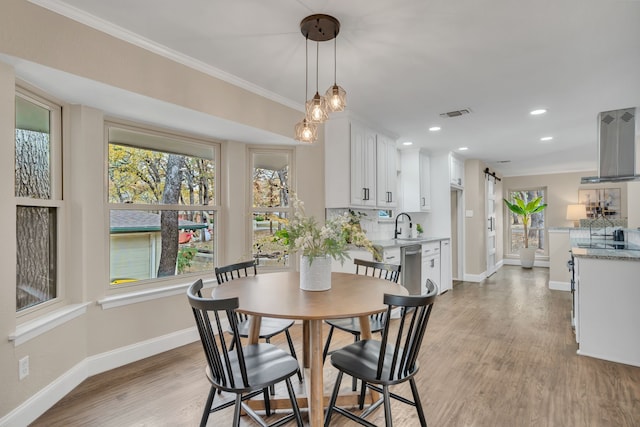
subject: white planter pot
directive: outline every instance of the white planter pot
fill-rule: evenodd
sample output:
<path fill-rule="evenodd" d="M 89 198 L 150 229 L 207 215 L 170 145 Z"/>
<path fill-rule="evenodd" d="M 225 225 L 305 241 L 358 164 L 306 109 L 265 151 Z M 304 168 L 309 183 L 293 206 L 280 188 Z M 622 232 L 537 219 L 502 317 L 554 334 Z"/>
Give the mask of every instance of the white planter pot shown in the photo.
<path fill-rule="evenodd" d="M 302 290 L 313 291 L 323 291 L 331 289 L 331 257 L 327 256 L 321 257 L 314 257 L 312 262 L 310 264 L 308 256 L 301 256 L 300 273 L 300 287 Z"/>
<path fill-rule="evenodd" d="M 534 264 L 535 260 L 536 247 L 530 247 L 528 248 L 521 248 L 519 253 L 520 257 L 521 265 L 524 268 L 532 268 Z"/>

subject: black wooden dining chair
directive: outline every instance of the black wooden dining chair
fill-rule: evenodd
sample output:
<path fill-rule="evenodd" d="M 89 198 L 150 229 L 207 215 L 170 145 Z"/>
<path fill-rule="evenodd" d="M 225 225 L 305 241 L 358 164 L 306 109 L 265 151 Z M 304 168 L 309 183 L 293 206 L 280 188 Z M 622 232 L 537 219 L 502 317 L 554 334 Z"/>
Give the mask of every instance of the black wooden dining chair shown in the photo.
<path fill-rule="evenodd" d="M 283 381 L 285 382 L 293 409 L 292 413 L 275 421 L 269 426 L 279 426 L 292 420 L 296 420 L 298 427 L 303 425 L 291 378 L 299 369 L 297 360 L 284 351 L 268 343 L 251 344 L 243 347 L 240 338 L 235 310 L 239 305 L 239 298 L 233 298 L 218 300 L 202 297 L 201 292 L 203 285 L 202 280 L 198 280 L 189 287 L 187 294 L 195 319 L 207 361 L 206 374 L 211 386 L 201 420 L 200 427 L 205 426 L 211 413 L 234 406 L 233 426 L 239 426 L 241 410 L 261 425 L 266 426 L 264 420 L 244 402 L 262 393 L 264 397 L 267 416 L 271 414 L 267 388 Z M 213 407 L 216 390 L 233 393 L 236 395 L 236 399 Z M 221 313 L 225 313 L 231 328 L 235 333 L 230 336 L 224 335 L 222 323 L 226 317 Z M 235 350 L 231 350 L 229 340 L 235 343 Z"/>
<path fill-rule="evenodd" d="M 354 259 L 353 261 L 356 268 L 356 274 L 360 274 L 383 279 L 388 280 L 394 283 L 398 282 L 401 266 L 397 265 L 359 259 Z M 325 360 L 329 352 L 330 345 L 333 334 L 335 328 L 350 333 L 354 336 L 354 342 L 360 339 L 361 332 L 359 318 L 354 316 L 354 318 L 338 319 L 333 319 L 324 321 L 331 326 L 330 327 L 323 351 L 323 360 Z M 372 333 L 383 331 L 383 312 L 369 316 L 370 325 L 370 329 Z"/>
<path fill-rule="evenodd" d="M 295 323 L 293 320 L 262 317 L 259 338 L 264 340 L 268 343 L 270 343 L 271 338 L 284 332 L 291 355 L 297 360 L 297 356 L 289 330 L 289 328 Z M 252 260 L 214 268 L 218 285 L 239 278 L 257 274 L 257 268 L 255 260 Z M 236 313 L 238 325 L 237 329 L 240 337 L 247 338 L 249 334 L 250 320 L 246 314 Z M 302 374 L 300 369 L 297 374 L 300 381 L 302 381 Z M 235 345 L 232 341 L 231 348 Z M 229 329 L 228 332 L 235 333 Z M 272 387 L 272 395 L 274 391 Z"/>
<path fill-rule="evenodd" d="M 434 284 L 429 279 L 427 283 L 428 294 L 405 296 L 385 294 L 384 302 L 387 306 L 384 318 L 389 319 L 395 306 L 401 308 L 401 319 L 390 328 L 390 322 L 385 322 L 381 340 L 361 340 L 334 352 L 330 359 L 333 366 L 339 370 L 325 419 L 325 427 L 329 425 L 334 411 L 360 424 L 370 427 L 374 425 L 365 419 L 383 403 L 385 414 L 385 426 L 390 427 L 392 423 L 390 399 L 393 398 L 416 408 L 418 415 L 420 426 L 426 427 L 427 425 L 414 377 L 419 369 L 418 358 L 427 324 L 436 298 L 437 290 Z M 360 397 L 360 408 L 363 406 L 365 389 L 371 389 L 381 393 L 382 397 L 363 412 L 359 416 L 336 405 L 340 384 L 344 373 L 363 381 L 363 385 Z M 389 387 L 406 381 L 410 383 L 413 400 L 390 392 Z"/>

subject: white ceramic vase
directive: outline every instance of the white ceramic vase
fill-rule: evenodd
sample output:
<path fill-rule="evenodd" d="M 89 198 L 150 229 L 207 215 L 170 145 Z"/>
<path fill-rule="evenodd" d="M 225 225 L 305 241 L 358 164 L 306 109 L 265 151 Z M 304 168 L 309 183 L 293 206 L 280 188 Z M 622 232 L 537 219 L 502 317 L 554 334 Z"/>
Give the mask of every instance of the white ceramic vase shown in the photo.
<path fill-rule="evenodd" d="M 534 264 L 535 260 L 536 247 L 529 247 L 527 248 L 521 248 L 519 253 L 520 257 L 521 265 L 524 268 L 532 268 Z"/>
<path fill-rule="evenodd" d="M 323 291 L 331 289 L 331 257 L 327 255 L 327 256 L 316 257 L 310 262 L 308 256 L 301 256 L 300 271 L 300 287 L 302 290 L 313 291 Z"/>

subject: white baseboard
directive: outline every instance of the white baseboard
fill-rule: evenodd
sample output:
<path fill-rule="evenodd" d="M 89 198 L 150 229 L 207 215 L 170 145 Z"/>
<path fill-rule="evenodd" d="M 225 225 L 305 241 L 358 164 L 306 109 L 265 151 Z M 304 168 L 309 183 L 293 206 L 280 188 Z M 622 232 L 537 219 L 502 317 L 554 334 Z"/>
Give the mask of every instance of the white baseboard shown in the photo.
<path fill-rule="evenodd" d="M 506 265 L 514 265 L 519 266 L 521 265 L 520 260 L 521 259 L 515 258 L 507 258 L 503 260 L 503 264 Z M 536 259 L 534 262 L 534 267 L 542 267 L 549 268 L 550 264 L 550 262 L 549 261 L 539 260 Z"/>
<path fill-rule="evenodd" d="M 200 339 L 195 326 L 186 329 L 93 356 L 86 358 L 32 396 L 28 400 L 0 419 L 0 427 L 14 427 L 25 426 L 30 424 L 81 383 L 89 377 L 142 359 L 157 354 L 191 343 Z"/>
<path fill-rule="evenodd" d="M 486 271 L 479 274 L 469 274 L 465 273 L 464 275 L 464 279 L 462 280 L 469 282 L 480 282 L 486 278 Z"/>
<path fill-rule="evenodd" d="M 87 364 L 88 376 L 92 376 L 166 351 L 185 345 L 200 339 L 196 326 L 193 327 L 123 347 L 90 357 L 86 358 Z"/>
<path fill-rule="evenodd" d="M 554 281 L 549 280 L 548 285 L 549 289 L 553 290 L 570 291 L 571 291 L 571 286 L 570 282 L 566 282 Z"/>

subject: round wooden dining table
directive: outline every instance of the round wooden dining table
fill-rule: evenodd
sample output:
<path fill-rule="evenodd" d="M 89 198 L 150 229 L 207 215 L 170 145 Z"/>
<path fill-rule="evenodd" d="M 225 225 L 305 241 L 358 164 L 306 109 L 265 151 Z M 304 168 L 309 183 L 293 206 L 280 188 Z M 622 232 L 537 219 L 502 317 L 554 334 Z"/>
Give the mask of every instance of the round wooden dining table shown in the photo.
<path fill-rule="evenodd" d="M 314 427 L 323 425 L 324 404 L 323 387 L 323 367 L 322 352 L 323 348 L 322 323 L 325 319 L 360 317 L 361 339 L 371 338 L 368 315 L 386 310 L 383 300 L 384 294 L 407 295 L 408 291 L 403 286 L 381 279 L 368 276 L 344 273 L 331 273 L 331 289 L 324 291 L 300 290 L 299 272 L 276 272 L 239 278 L 215 287 L 212 292 L 212 297 L 216 299 L 239 297 L 239 312 L 251 315 L 249 343 L 257 343 L 262 316 L 267 317 L 302 320 L 304 333 L 303 358 L 305 368 L 310 368 L 310 383 L 308 400 L 310 425 Z"/>

